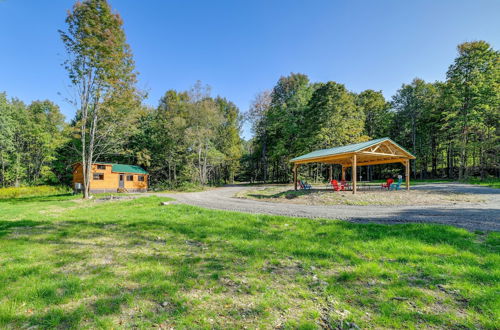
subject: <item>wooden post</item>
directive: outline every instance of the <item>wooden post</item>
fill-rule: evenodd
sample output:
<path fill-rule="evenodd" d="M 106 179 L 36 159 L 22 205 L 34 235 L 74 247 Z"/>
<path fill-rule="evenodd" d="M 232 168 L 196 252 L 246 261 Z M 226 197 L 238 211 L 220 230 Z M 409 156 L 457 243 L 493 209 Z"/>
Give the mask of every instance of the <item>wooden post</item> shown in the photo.
<path fill-rule="evenodd" d="M 333 165 L 329 165 L 329 182 L 331 182 L 333 178 L 332 179 L 333 173 L 332 173 L 333 171 Z"/>
<path fill-rule="evenodd" d="M 352 160 L 352 174 L 353 194 L 356 194 L 357 186 L 356 187 L 357 177 L 357 156 L 358 155 L 354 154 Z"/>
<path fill-rule="evenodd" d="M 410 161 L 408 158 L 405 163 L 406 170 L 405 172 L 406 190 L 410 190 Z"/>
<path fill-rule="evenodd" d="M 344 181 L 345 181 L 346 168 L 342 165 L 342 169 L 341 180 Z"/>
<path fill-rule="evenodd" d="M 298 165 L 296 164 L 294 164 L 293 169 L 293 174 L 294 186 L 294 190 L 298 190 L 297 173 Z"/>

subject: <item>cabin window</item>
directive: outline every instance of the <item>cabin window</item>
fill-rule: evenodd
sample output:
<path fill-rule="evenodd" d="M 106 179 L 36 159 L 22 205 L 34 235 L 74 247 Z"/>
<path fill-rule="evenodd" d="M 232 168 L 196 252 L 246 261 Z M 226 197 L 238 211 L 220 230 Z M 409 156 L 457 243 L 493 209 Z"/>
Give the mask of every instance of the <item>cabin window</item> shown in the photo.
<path fill-rule="evenodd" d="M 104 174 L 100 173 L 93 173 L 93 180 L 104 180 Z"/>
<path fill-rule="evenodd" d="M 105 170 L 106 169 L 106 165 L 97 165 L 97 169 L 101 170 Z"/>
<path fill-rule="evenodd" d="M 127 181 L 133 181 L 133 175 L 127 175 Z"/>
<path fill-rule="evenodd" d="M 138 181 L 144 181 L 144 176 L 138 176 Z"/>

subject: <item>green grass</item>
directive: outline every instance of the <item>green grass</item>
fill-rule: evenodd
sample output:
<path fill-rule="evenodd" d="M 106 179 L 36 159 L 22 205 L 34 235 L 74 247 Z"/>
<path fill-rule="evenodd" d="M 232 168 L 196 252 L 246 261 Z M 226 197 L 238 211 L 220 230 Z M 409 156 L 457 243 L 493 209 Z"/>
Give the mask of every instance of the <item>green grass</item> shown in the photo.
<path fill-rule="evenodd" d="M 500 178 L 496 178 L 481 180 L 477 178 L 473 178 L 466 181 L 467 183 L 481 185 L 493 188 L 500 189 Z"/>
<path fill-rule="evenodd" d="M 16 187 L 0 188 L 0 199 L 15 198 L 26 197 L 47 196 L 51 196 L 61 194 L 70 194 L 71 192 L 70 188 L 63 186 L 29 186 L 27 187 Z"/>
<path fill-rule="evenodd" d="M 348 327 L 353 323 L 363 328 L 499 328 L 500 233 L 473 233 L 453 227 L 425 224 L 412 224 L 391 226 L 246 214 L 209 210 L 179 204 L 160 206 L 161 197 L 150 197 L 127 201 L 98 203 L 75 200 L 70 196 L 38 197 L 0 200 L 0 328 L 145 328 L 149 327 L 178 328 L 293 328 Z"/>

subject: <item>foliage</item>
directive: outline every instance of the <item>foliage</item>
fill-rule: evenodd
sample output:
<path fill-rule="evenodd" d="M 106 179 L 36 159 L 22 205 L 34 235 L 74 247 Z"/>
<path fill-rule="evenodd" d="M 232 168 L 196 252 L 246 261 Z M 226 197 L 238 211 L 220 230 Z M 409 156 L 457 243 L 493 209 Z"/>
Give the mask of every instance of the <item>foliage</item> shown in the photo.
<path fill-rule="evenodd" d="M 373 138 L 389 137 L 416 155 L 416 160 L 412 162 L 412 177 L 417 178 L 465 178 L 469 175 L 485 178 L 489 175 L 500 176 L 499 140 L 500 120 L 500 67 L 499 52 L 483 41 L 464 43 L 458 46 L 458 56 L 448 70 L 446 81 L 430 83 L 418 78 L 400 88 L 392 98 L 392 102 L 387 102 L 381 93 L 373 90 L 365 90 L 358 94 L 347 91 L 343 85 L 334 82 L 310 83 L 306 75 L 296 74 L 280 78 L 270 95 L 266 92 L 257 96 L 250 110 L 249 116 L 255 135 L 247 149 L 249 153 L 242 158 L 243 178 L 253 181 L 288 182 L 291 178 L 289 159 L 319 148 L 329 148 Z M 319 181 L 328 176 L 329 167 L 321 164 L 311 164 L 300 168 L 302 177 Z M 362 168 L 369 180 L 388 176 L 399 165 L 386 165 Z M 341 172 L 333 166 L 334 176 Z"/>
<path fill-rule="evenodd" d="M 381 92 L 369 89 L 356 94 L 338 82 L 311 82 L 305 74 L 295 73 L 279 78 L 272 90 L 258 93 L 244 117 L 235 104 L 221 96 L 211 97 L 210 87 L 197 82 L 189 91 L 167 90 L 156 108 L 140 105 L 143 95 L 136 89 L 136 74 L 130 48 L 126 42 L 122 21 L 105 0 L 88 0 L 77 3 L 67 17 L 67 30 L 60 33 L 69 55 L 65 65 L 78 97 L 75 103 L 77 115 L 69 125 L 65 124 L 58 107 L 49 101 L 35 101 L 28 106 L 17 100 L 0 93 L 0 177 L 2 186 L 34 184 L 69 184 L 71 180 L 70 165 L 79 161 L 90 162 L 94 160 L 142 165 L 151 173 L 151 183 L 163 189 L 177 189 L 185 184 L 214 185 L 239 181 L 289 182 L 292 177 L 289 159 L 316 149 L 333 147 L 383 137 L 390 137 L 417 156 L 411 165 L 413 179 L 439 178 L 458 179 L 498 177 L 500 173 L 500 85 L 499 52 L 483 41 L 466 42 L 458 46 L 458 55 L 448 70 L 446 81 L 430 83 L 418 78 L 402 85 L 388 102 Z M 339 166 L 311 164 L 299 168 L 301 177 L 317 182 L 327 178 L 330 172 L 337 178 L 340 174 Z M 367 180 L 376 180 L 401 172 L 400 164 L 361 167 L 358 172 Z M 250 122 L 254 135 L 250 141 L 243 141 L 240 135 L 243 120 Z"/>
<path fill-rule="evenodd" d="M 83 188 L 85 198 L 89 197 L 91 164 L 102 156 L 112 152 L 125 141 L 124 134 L 128 132 L 127 126 L 133 127 L 130 123 L 130 111 L 138 107 L 140 100 L 140 95 L 135 87 L 136 79 L 135 67 L 130 48 L 126 41 L 125 33 L 122 27 L 123 23 L 119 15 L 112 12 L 111 8 L 106 0 L 86 0 L 75 3 L 72 11 L 68 13 L 66 20 L 67 26 L 67 31 L 59 31 L 69 57 L 65 62 L 65 67 L 77 97 L 73 102 L 77 109 L 74 127 L 76 141 L 79 145 L 79 152 L 83 169 Z"/>
<path fill-rule="evenodd" d="M 303 130 L 302 134 L 306 136 L 302 152 L 307 152 L 312 149 L 323 149 L 367 140 L 367 137 L 363 135 L 364 129 L 365 114 L 363 110 L 356 106 L 354 95 L 346 90 L 344 85 L 333 82 L 328 82 L 317 87 L 312 95 L 305 112 Z"/>
<path fill-rule="evenodd" d="M 386 101 L 381 91 L 365 90 L 356 96 L 356 104 L 360 111 L 364 112 L 365 120 L 364 129 L 365 127 L 364 135 L 371 137 L 382 137 L 389 136 L 392 122 L 393 120 L 393 114 L 390 110 L 390 103 Z"/>
<path fill-rule="evenodd" d="M 152 109 L 143 113 L 139 120 L 141 128 L 130 140 L 128 148 L 132 154 L 136 155 L 136 162 L 147 167 L 151 175 L 154 185 L 173 187 L 178 187 L 187 181 L 198 184 L 216 184 L 222 182 L 233 182 L 240 165 L 240 160 L 242 152 L 242 142 L 240 135 L 241 116 L 238 109 L 232 102 L 220 97 L 214 98 L 210 96 L 210 88 L 197 82 L 190 91 L 180 92 L 169 90 L 163 96 L 157 109 Z"/>
<path fill-rule="evenodd" d="M 0 328 L 38 327 L 43 329 L 66 328 L 249 328 L 267 328 L 274 325 L 289 328 L 339 328 L 348 323 L 363 328 L 494 328 L 498 325 L 499 233 L 472 233 L 454 227 L 424 224 L 388 225 L 362 224 L 328 220 L 295 218 L 214 211 L 183 205 L 158 206 L 163 199 L 154 197 L 103 203 L 70 200 L 67 196 L 0 200 L 0 289 L 2 296 L 0 307 Z"/>
<path fill-rule="evenodd" d="M 5 93 L 0 93 L 0 178 L 2 187 L 13 185 L 18 186 L 26 184 L 57 183 L 58 179 L 53 169 L 54 162 L 57 156 L 57 148 L 63 144 L 68 138 L 62 133 L 65 127 L 64 118 L 60 111 L 58 106 L 49 101 L 34 101 L 28 106 L 16 99 L 8 100 Z"/>
<path fill-rule="evenodd" d="M 469 170 L 469 155 L 474 152 L 478 153 L 480 172 L 483 179 L 485 175 L 485 167 L 493 162 L 499 163 L 500 121 L 500 52 L 495 50 L 485 41 L 464 42 L 458 46 L 458 56 L 447 72 L 448 84 L 449 107 L 446 113 L 446 126 L 450 130 L 453 143 L 457 148 L 459 153 L 459 179 L 467 178 Z"/>

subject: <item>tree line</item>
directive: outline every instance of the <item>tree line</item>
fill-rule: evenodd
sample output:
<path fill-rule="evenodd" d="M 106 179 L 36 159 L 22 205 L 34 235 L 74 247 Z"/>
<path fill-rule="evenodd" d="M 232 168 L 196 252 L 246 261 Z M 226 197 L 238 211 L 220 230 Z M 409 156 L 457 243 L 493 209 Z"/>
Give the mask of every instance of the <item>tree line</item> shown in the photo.
<path fill-rule="evenodd" d="M 390 100 L 386 100 L 381 91 L 367 90 L 357 93 L 351 92 L 342 84 L 331 81 L 324 83 L 312 83 L 306 75 L 293 73 L 280 79 L 271 91 L 264 91 L 256 96 L 248 114 L 255 137 L 246 145 L 247 152 L 243 160 L 244 178 L 253 181 L 289 181 L 291 176 L 289 159 L 317 149 L 322 149 L 384 137 L 389 137 L 414 154 L 417 158 L 412 163 L 412 177 L 417 178 L 442 178 L 465 179 L 471 176 L 500 176 L 499 160 L 500 78 L 500 53 L 484 41 L 464 42 L 458 46 L 458 55 L 448 69 L 445 81 L 430 83 L 418 78 L 402 86 Z M 365 178 L 384 177 L 398 170 L 393 165 L 364 167 Z M 314 179 L 327 177 L 327 165 L 317 164 L 302 167 L 302 175 Z"/>
<path fill-rule="evenodd" d="M 2 186 L 12 186 L 42 184 L 71 184 L 71 165 L 78 161 L 84 164 L 84 174 L 87 188 L 90 177 L 90 163 L 97 161 L 138 164 L 150 172 L 152 185 L 161 188 L 173 188 L 193 184 L 216 184 L 240 181 L 288 182 L 291 178 L 290 159 L 313 150 L 333 147 L 388 136 L 418 157 L 412 164 L 412 175 L 416 178 L 457 178 L 499 176 L 499 103 L 500 87 L 499 52 L 484 41 L 467 42 L 458 46 L 458 55 L 448 69 L 445 81 L 429 83 L 417 78 L 401 87 L 390 100 L 386 100 L 381 91 L 369 90 L 355 93 L 339 82 L 311 82 L 305 74 L 295 73 L 280 78 L 272 90 L 257 94 L 248 112 L 243 114 L 234 103 L 221 96 L 212 97 L 210 87 L 198 82 L 187 91 L 167 90 L 155 108 L 144 105 L 145 93 L 137 88 L 137 74 L 131 48 L 127 43 L 121 16 L 114 12 L 106 0 L 86 0 L 76 3 L 66 17 L 66 29 L 59 31 L 68 58 L 64 63 L 74 98 L 69 100 L 77 112 L 67 123 L 58 106 L 50 101 L 35 101 L 28 105 L 0 93 L 0 182 Z M 301 175 L 318 181 L 327 177 L 328 167 L 320 163 L 301 167 Z M 383 177 L 397 170 L 397 165 L 367 166 L 363 177 L 370 179 Z M 241 127 L 246 120 L 252 126 L 253 138 L 245 142 L 240 136 Z"/>
<path fill-rule="evenodd" d="M 68 75 L 74 98 L 67 100 L 76 108 L 76 116 L 67 124 L 58 107 L 50 101 L 37 101 L 28 106 L 16 99 L 8 99 L 6 93 L 0 94 L 0 178 L 2 186 L 32 185 L 46 183 L 71 184 L 71 165 L 77 162 L 83 163 L 84 197 L 89 197 L 90 165 L 95 161 L 137 164 L 149 170 L 152 185 L 159 188 L 173 188 L 191 183 L 204 185 L 233 182 L 238 173 L 243 150 L 240 135 L 242 119 L 239 109 L 231 101 L 219 96 L 213 98 L 210 94 L 210 87 L 197 82 L 189 91 L 168 90 L 160 100 L 157 109 L 142 105 L 145 94 L 136 87 L 137 75 L 131 49 L 127 43 L 122 20 L 119 14 L 113 12 L 108 2 L 104 0 L 87 0 L 76 3 L 66 17 L 66 29 L 58 31 L 67 52 L 67 60 L 63 63 Z"/>

